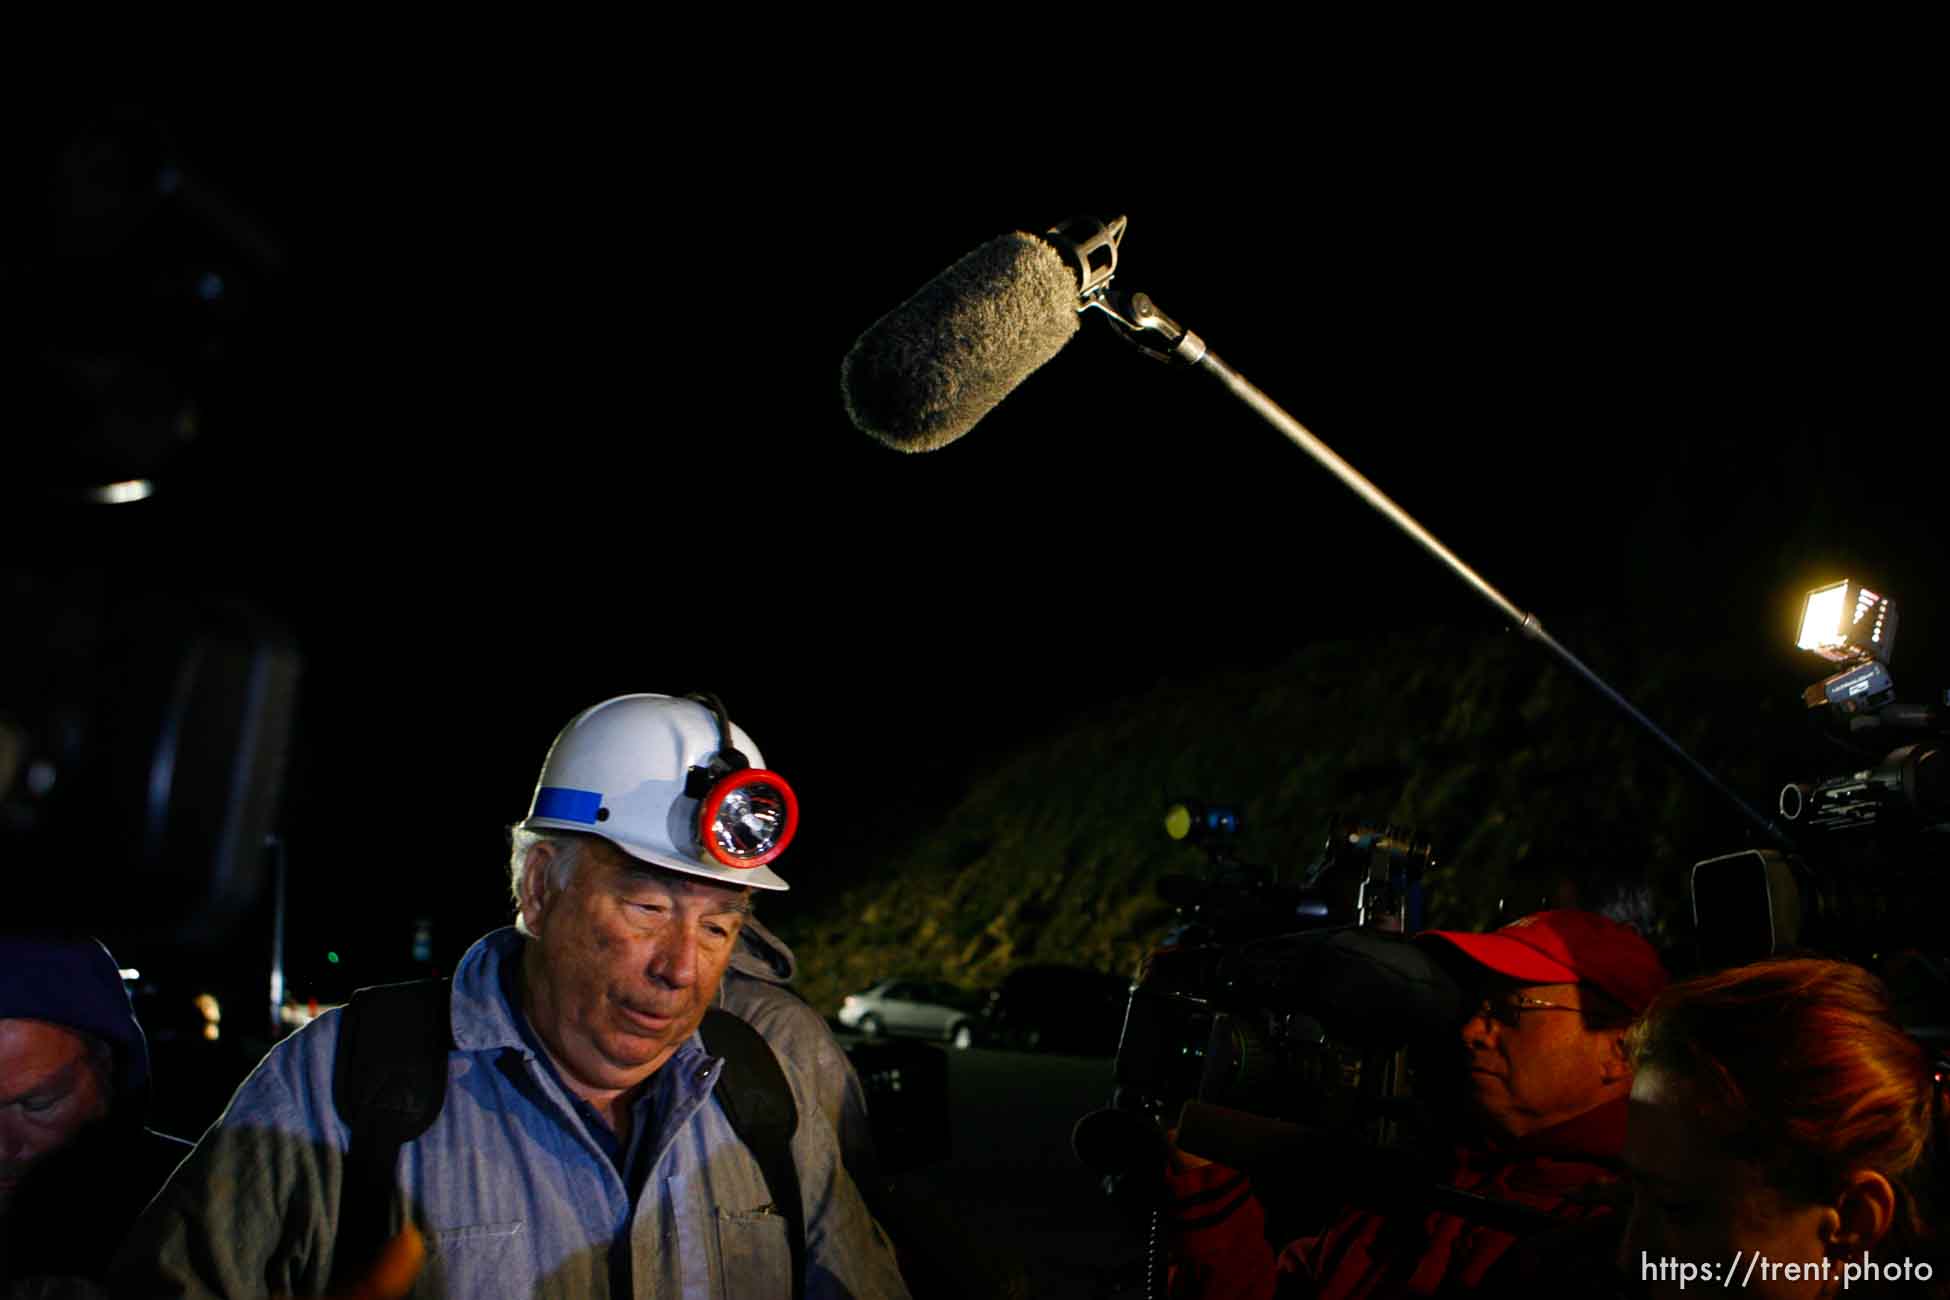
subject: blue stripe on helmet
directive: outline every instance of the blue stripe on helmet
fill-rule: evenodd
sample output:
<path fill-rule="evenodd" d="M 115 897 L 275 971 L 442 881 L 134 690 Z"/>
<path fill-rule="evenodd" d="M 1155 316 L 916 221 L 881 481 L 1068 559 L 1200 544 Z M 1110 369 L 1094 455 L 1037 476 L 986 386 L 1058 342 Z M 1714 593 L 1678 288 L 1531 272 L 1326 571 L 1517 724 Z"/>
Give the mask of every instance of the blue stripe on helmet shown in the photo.
<path fill-rule="evenodd" d="M 541 787 L 536 794 L 532 816 L 592 825 L 597 822 L 597 813 L 603 803 L 601 793 L 561 787 Z"/>

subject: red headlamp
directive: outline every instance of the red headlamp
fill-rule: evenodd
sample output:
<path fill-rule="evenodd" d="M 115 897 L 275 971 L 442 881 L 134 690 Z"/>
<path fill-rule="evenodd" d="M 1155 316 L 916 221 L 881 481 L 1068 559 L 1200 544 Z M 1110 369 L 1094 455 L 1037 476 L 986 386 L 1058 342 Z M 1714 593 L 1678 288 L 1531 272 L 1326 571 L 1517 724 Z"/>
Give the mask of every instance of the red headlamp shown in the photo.
<path fill-rule="evenodd" d="M 779 774 L 765 769 L 746 767 L 731 771 L 716 781 L 700 801 L 698 835 L 702 847 L 725 866 L 748 869 L 767 863 L 784 851 L 797 829 L 799 804 L 792 789 Z"/>
<path fill-rule="evenodd" d="M 688 697 L 710 708 L 719 726 L 720 747 L 705 766 L 690 769 L 685 794 L 700 801 L 696 833 L 701 850 L 720 863 L 733 868 L 753 868 L 771 861 L 784 851 L 797 830 L 798 799 L 785 779 L 774 771 L 751 767 L 748 758 L 733 745 L 730 723 L 720 700 L 707 693 L 694 693 Z"/>

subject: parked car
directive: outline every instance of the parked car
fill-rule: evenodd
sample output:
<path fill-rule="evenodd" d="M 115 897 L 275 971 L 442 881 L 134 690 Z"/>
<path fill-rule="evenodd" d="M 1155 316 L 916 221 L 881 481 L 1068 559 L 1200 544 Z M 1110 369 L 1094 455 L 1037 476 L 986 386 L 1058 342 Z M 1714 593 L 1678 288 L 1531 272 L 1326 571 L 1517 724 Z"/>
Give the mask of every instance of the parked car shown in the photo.
<path fill-rule="evenodd" d="M 1118 1050 L 1131 983 L 1130 979 L 1087 968 L 1043 965 L 1020 968 L 1006 976 L 984 1007 L 979 1037 L 987 1045 L 1085 1055 L 1114 1055 Z"/>
<path fill-rule="evenodd" d="M 974 1045 L 978 1014 L 976 997 L 947 982 L 897 977 L 883 980 L 861 993 L 845 997 L 838 1013 L 839 1024 L 873 1038 L 885 1035 L 921 1036 L 946 1041 L 961 1049 Z"/>

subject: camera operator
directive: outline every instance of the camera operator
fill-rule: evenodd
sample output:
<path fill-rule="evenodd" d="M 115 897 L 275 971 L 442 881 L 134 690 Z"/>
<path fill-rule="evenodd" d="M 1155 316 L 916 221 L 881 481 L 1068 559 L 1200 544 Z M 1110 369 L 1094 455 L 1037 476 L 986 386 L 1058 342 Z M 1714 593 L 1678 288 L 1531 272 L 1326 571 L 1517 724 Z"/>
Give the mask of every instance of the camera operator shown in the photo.
<path fill-rule="evenodd" d="M 1696 1282 L 1704 1265 L 1718 1282 L 1729 1267 L 1743 1268 L 1742 1291 L 1759 1296 L 1950 1295 L 1950 1265 L 1940 1224 L 1945 1132 L 1944 1094 L 1927 1052 L 1894 1023 L 1883 984 L 1862 967 L 1825 960 L 1779 958 L 1678 983 L 1657 1000 L 1633 1036 L 1636 1065 L 1626 1157 L 1636 1196 L 1617 1262 L 1624 1277 L 1673 1291 L 1685 1264 Z"/>
<path fill-rule="evenodd" d="M 1456 957 L 1480 1000 L 1461 1030 L 1464 1104 L 1476 1132 L 1437 1171 L 1437 1180 L 1471 1193 L 1573 1219 L 1601 1210 L 1581 1197 L 1589 1186 L 1617 1179 L 1613 1167 L 1623 1149 L 1631 1064 L 1625 1039 L 1631 1024 L 1667 982 L 1657 954 L 1636 932 L 1594 913 L 1561 909 L 1529 915 L 1490 934 L 1428 932 L 1418 939 Z M 1174 1230 L 1175 1296 L 1212 1300 L 1299 1294 L 1327 1297 L 1384 1297 L 1471 1292 L 1518 1238 L 1447 1210 L 1384 1211 L 1350 1203 L 1320 1234 L 1292 1241 L 1277 1257 L 1264 1237 L 1264 1214 L 1244 1175 L 1174 1150 L 1166 1182 Z"/>

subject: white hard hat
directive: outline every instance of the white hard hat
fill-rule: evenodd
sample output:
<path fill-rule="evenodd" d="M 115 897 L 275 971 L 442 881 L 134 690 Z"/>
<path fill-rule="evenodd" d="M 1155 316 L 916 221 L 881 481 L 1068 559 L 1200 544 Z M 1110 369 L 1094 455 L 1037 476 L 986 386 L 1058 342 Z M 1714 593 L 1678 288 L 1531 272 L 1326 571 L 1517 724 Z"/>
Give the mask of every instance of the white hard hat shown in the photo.
<path fill-rule="evenodd" d="M 633 693 L 606 701 L 577 714 L 558 734 L 546 758 L 529 811 L 519 828 L 576 831 L 600 836 L 636 859 L 722 884 L 782 892 L 790 887 L 766 865 L 783 850 L 797 828 L 797 800 L 783 778 L 763 769 L 761 755 L 747 734 L 726 719 L 716 701 Z"/>

